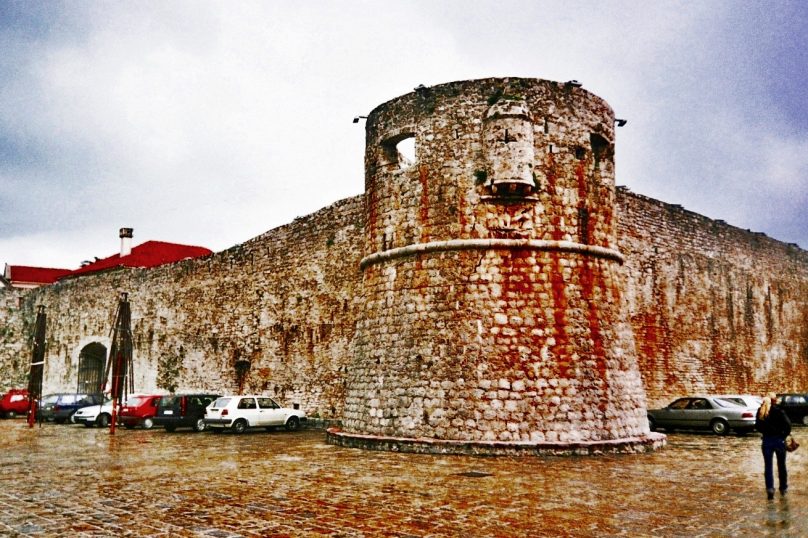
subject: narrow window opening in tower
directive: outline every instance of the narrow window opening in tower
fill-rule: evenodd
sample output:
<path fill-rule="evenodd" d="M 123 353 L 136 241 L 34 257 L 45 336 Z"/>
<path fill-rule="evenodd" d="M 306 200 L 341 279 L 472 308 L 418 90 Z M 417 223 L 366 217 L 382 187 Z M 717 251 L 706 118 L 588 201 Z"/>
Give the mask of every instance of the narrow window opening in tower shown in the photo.
<path fill-rule="evenodd" d="M 400 169 L 406 169 L 416 162 L 415 138 L 414 134 L 405 134 L 385 140 L 382 144 L 382 166 L 390 166 Z"/>
<path fill-rule="evenodd" d="M 594 166 L 596 170 L 601 162 L 602 161 L 610 157 L 610 144 L 604 137 L 597 133 L 590 133 L 590 140 L 594 161 Z"/>
<path fill-rule="evenodd" d="M 509 133 L 508 129 L 505 129 L 504 132 L 504 142 L 506 143 L 510 142 L 509 137 Z"/>
<path fill-rule="evenodd" d="M 412 165 L 416 161 L 415 138 L 413 135 L 398 142 L 396 146 L 398 157 L 398 162 L 401 169 L 406 168 Z"/>
<path fill-rule="evenodd" d="M 545 134 L 549 134 L 549 123 L 547 118 L 545 116 L 544 121 L 543 129 Z"/>
<path fill-rule="evenodd" d="M 579 146 L 578 145 L 575 149 L 575 155 L 576 159 L 581 160 L 585 159 L 586 152 L 584 148 Z"/>

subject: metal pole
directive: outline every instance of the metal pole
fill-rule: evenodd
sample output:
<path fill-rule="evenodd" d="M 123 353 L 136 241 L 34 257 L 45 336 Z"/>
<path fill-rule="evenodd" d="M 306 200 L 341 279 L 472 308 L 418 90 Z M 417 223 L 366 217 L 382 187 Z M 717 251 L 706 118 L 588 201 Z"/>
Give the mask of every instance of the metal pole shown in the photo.
<path fill-rule="evenodd" d="M 37 310 L 34 339 L 32 349 L 32 358 L 30 367 L 28 393 L 29 400 L 28 419 L 29 428 L 32 428 L 36 420 L 36 414 L 37 404 L 41 396 L 45 354 L 45 342 L 46 322 L 45 305 L 38 305 Z"/>

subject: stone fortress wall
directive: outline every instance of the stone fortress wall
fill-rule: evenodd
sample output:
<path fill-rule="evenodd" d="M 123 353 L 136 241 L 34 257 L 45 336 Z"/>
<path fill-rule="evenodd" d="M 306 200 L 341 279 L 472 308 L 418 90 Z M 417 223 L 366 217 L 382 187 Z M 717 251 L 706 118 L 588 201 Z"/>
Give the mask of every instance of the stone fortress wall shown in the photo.
<path fill-rule="evenodd" d="M 243 390 L 275 396 L 288 405 L 298 404 L 310 415 L 331 419 L 341 416 L 344 397 L 344 375 L 360 307 L 358 289 L 364 203 L 361 196 L 342 201 L 218 254 L 151 269 L 122 269 L 80 277 L 28 292 L 22 307 L 14 312 L 14 333 L 32 332 L 37 304 L 47 305 L 47 349 L 44 392 L 75 391 L 82 352 L 91 344 L 100 343 L 109 351 L 111 330 L 120 290 L 128 292 L 132 311 L 133 353 L 135 388 L 138 392 L 207 390 L 235 394 L 240 386 L 234 365 L 240 361 L 250 361 L 250 369 L 241 381 Z M 31 347 L 16 345 L 2 355 L 3 386 L 24 386 Z"/>
<path fill-rule="evenodd" d="M 663 203 L 619 188 L 618 201 L 620 249 L 626 258 L 622 273 L 638 355 L 649 404 L 662 405 L 672 397 L 696 392 L 725 393 L 808 392 L 808 253 L 794 244 L 783 243 L 762 234 L 740 229 L 686 210 L 679 206 Z"/>
<path fill-rule="evenodd" d="M 476 350 L 490 354 L 484 365 L 490 372 L 475 379 L 465 396 L 495 400 L 510 412 L 523 412 L 519 399 L 499 396 L 545 389 L 536 406 L 595 422 L 582 407 L 560 410 L 571 383 L 542 368 L 576 369 L 574 361 L 521 368 L 523 376 L 508 378 L 523 353 L 538 353 L 535 364 L 577 338 L 596 349 L 589 372 L 632 376 L 636 367 L 646 395 L 628 391 L 628 398 L 646 399 L 650 407 L 690 392 L 747 392 L 808 390 L 808 251 L 620 189 L 579 191 L 579 162 L 584 162 L 584 183 L 593 186 L 612 173 L 610 162 L 594 170 L 595 150 L 609 153 L 613 134 L 606 128 L 601 139 L 586 137 L 542 158 L 561 161 L 570 173 L 553 179 L 548 166 L 539 167 L 533 194 L 545 209 L 526 218 L 508 213 L 520 204 L 502 204 L 504 215 L 463 206 L 464 202 L 496 194 L 485 188 L 497 171 L 481 162 L 465 163 L 444 154 L 426 170 L 400 166 L 397 155 L 386 146 L 391 189 L 399 189 L 380 212 L 379 189 L 337 203 L 225 251 L 203 258 L 148 270 L 123 269 L 78 278 L 31 291 L 0 290 L 0 388 L 25 385 L 36 305 L 45 304 L 48 316 L 45 392 L 75 391 L 83 348 L 97 342 L 108 348 L 118 292 L 127 290 L 132 306 L 136 390 L 197 390 L 261 392 L 302 407 L 310 416 L 345 421 L 361 432 L 417 435 L 420 424 L 450 438 L 474 438 L 482 429 L 465 429 L 449 392 L 458 390 L 459 373 L 477 372 Z M 476 308 L 531 292 L 521 286 L 549 282 L 549 287 L 536 291 L 554 304 L 570 304 L 550 273 L 531 281 L 524 267 L 573 267 L 588 263 L 599 268 L 591 282 L 575 276 L 579 311 L 551 309 L 542 313 L 548 331 L 561 331 L 544 354 L 517 340 L 537 328 L 518 314 L 519 305 L 497 313 L 492 305 L 483 325 L 463 311 L 456 319 L 450 308 L 457 302 L 480 298 Z M 484 253 L 465 250 L 405 257 L 395 261 L 370 256 L 410 245 L 464 237 L 480 240 L 480 229 L 501 238 L 539 237 L 534 230 L 549 227 L 549 241 L 573 241 L 621 252 L 624 264 L 608 257 L 586 262 L 582 254 L 507 249 Z M 408 430 L 388 430 L 392 405 L 362 400 L 366 384 L 381 375 L 401 378 L 411 376 L 419 390 L 409 395 L 393 392 Z M 488 100 L 499 87 L 493 83 L 479 97 L 479 120 L 458 117 L 439 126 L 451 138 L 463 127 L 483 131 Z M 522 433 L 556 431 L 501 425 L 480 406 L 480 423 L 498 439 L 522 439 Z M 445 167 L 464 167 L 465 185 L 437 181 Z M 553 118 L 539 122 L 534 135 L 566 136 Z M 453 271 L 478 277 L 473 290 L 452 288 Z M 505 265 L 518 268 L 510 282 L 483 279 Z M 592 406 L 605 413 L 621 412 L 610 395 Z M 549 181 L 558 181 L 562 205 L 547 203 Z M 603 395 L 595 375 L 587 392 L 581 380 L 575 394 Z M 643 426 L 624 420 L 615 436 L 635 433 Z M 380 141 L 396 142 L 396 136 L 416 134 L 405 127 L 396 134 L 380 134 Z M 419 323 L 407 313 L 418 310 L 436 314 Z M 596 205 L 611 197 L 616 206 L 613 215 Z M 239 380 L 235 365 L 249 360 L 249 371 Z M 611 323 L 591 323 L 594 307 Z M 533 180 L 517 167 L 511 176 Z M 620 358 L 610 357 L 603 349 L 619 349 Z M 518 107 L 503 116 L 521 117 Z M 460 188 L 472 189 L 470 198 L 459 193 Z M 574 330 L 559 328 L 569 319 Z"/>

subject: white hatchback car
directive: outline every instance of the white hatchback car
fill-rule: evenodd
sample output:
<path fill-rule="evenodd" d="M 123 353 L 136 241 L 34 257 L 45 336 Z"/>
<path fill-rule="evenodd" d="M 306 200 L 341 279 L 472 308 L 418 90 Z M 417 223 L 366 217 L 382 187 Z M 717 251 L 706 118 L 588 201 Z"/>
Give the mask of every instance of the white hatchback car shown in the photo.
<path fill-rule="evenodd" d="M 109 426 L 112 415 L 112 400 L 108 399 L 103 405 L 98 405 L 83 407 L 77 410 L 70 421 L 82 424 L 86 427 L 90 428 L 97 425 L 102 428 Z"/>
<path fill-rule="evenodd" d="M 237 433 L 243 433 L 247 428 L 256 427 L 265 427 L 268 431 L 277 426 L 285 426 L 287 430 L 292 431 L 297 430 L 306 418 L 305 414 L 302 410 L 282 407 L 270 397 L 253 395 L 236 396 L 220 397 L 207 407 L 204 420 L 206 427 L 215 433 L 220 433 L 228 428 Z"/>

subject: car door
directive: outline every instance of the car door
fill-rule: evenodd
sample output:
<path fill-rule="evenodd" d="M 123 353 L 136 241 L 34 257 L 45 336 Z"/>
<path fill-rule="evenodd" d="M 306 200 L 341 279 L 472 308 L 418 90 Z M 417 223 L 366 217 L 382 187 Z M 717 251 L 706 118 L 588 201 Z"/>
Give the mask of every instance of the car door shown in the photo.
<path fill-rule="evenodd" d="M 261 409 L 263 420 L 266 422 L 262 425 L 269 426 L 285 425 L 286 416 L 280 405 L 275 402 L 272 398 L 266 397 L 258 398 L 259 405 Z"/>
<path fill-rule="evenodd" d="M 700 428 L 707 427 L 714 415 L 713 407 L 709 400 L 702 398 L 693 398 L 689 403 L 687 407 L 684 411 L 683 427 L 694 428 Z"/>
<path fill-rule="evenodd" d="M 680 398 L 671 403 L 667 407 L 660 410 L 656 413 L 656 421 L 659 426 L 664 427 L 674 428 L 678 426 L 682 426 L 685 417 L 684 414 L 684 410 L 690 402 L 690 398 Z"/>
<path fill-rule="evenodd" d="M 259 408 L 254 397 L 240 397 L 236 405 L 238 417 L 247 419 L 250 426 L 262 426 L 262 420 Z"/>

